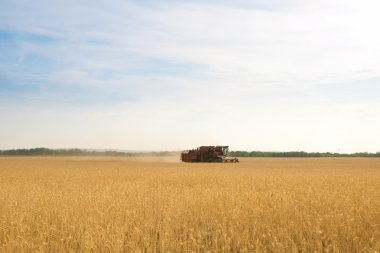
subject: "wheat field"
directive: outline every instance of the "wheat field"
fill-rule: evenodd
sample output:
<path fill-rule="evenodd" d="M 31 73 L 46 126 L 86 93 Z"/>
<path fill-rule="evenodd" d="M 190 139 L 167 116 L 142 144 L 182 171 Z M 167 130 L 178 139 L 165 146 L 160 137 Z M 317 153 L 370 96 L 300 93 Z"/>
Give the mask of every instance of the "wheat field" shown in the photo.
<path fill-rule="evenodd" d="M 81 158 L 69 157 L 56 158 L 42 157 L 2 157 L 0 161 L 0 252 L 380 252 L 380 159 L 360 159 L 356 158 L 324 159 L 244 159 L 238 164 L 181 164 L 177 158 L 137 158 L 85 157 Z"/>

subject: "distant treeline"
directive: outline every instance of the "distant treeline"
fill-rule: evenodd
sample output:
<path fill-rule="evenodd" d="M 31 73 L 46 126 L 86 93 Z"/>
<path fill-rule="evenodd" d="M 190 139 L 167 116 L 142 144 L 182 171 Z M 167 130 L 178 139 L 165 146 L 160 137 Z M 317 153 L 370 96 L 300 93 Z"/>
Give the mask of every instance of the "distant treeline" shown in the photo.
<path fill-rule="evenodd" d="M 74 149 L 59 149 L 37 148 L 30 149 L 20 149 L 4 150 L 0 150 L 0 156 L 123 156 L 127 157 L 138 156 L 164 156 L 177 155 L 180 153 L 173 151 L 151 152 L 139 152 L 117 151 L 104 151 L 96 150 Z M 314 152 L 310 153 L 301 151 L 283 152 L 273 152 L 251 151 L 230 151 L 228 155 L 235 157 L 380 157 L 380 152 L 374 153 L 367 153 L 367 152 L 347 154 L 325 152 L 325 153 Z"/>
<path fill-rule="evenodd" d="M 302 151 L 280 152 L 274 152 L 248 151 L 230 151 L 228 156 L 243 157 L 380 157 L 380 152 L 374 153 L 369 153 L 365 152 L 359 153 L 346 154 L 336 153 L 324 152 L 326 153 L 312 152 L 310 153 Z"/>
<path fill-rule="evenodd" d="M 176 154 L 179 152 L 165 152 L 167 151 L 159 152 L 135 152 L 113 151 L 101 151 L 95 150 L 73 149 L 59 149 L 37 148 L 30 149 L 20 149 L 4 150 L 0 150 L 0 156 L 124 156 L 128 157 L 135 156 L 166 156 Z"/>

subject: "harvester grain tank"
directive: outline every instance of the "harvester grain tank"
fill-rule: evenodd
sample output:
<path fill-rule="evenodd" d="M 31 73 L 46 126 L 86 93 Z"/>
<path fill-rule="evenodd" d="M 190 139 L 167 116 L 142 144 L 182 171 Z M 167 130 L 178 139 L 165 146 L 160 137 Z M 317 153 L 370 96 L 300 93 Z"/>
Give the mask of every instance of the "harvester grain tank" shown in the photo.
<path fill-rule="evenodd" d="M 181 152 L 181 160 L 184 162 L 210 162 L 229 163 L 227 162 L 234 163 L 239 162 L 239 161 L 236 157 L 234 158 L 227 158 L 228 152 L 228 146 L 200 146 L 198 148 L 186 151 Z"/>

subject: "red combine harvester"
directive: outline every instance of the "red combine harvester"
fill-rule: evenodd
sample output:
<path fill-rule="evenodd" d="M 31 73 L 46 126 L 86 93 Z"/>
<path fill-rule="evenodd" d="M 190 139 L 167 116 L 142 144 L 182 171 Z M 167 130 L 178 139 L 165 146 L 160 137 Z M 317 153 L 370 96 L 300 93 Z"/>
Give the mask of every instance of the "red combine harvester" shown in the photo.
<path fill-rule="evenodd" d="M 207 162 L 232 163 L 236 163 L 240 161 L 235 157 L 236 158 L 226 158 L 226 157 L 228 153 L 228 146 L 201 146 L 199 148 L 181 152 L 181 160 L 184 162 Z"/>

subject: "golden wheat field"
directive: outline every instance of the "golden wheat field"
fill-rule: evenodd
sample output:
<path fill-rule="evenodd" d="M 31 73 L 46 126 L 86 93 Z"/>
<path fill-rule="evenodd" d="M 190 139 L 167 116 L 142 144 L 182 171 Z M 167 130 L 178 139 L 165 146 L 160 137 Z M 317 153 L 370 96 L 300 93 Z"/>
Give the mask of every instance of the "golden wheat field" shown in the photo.
<path fill-rule="evenodd" d="M 380 252 L 380 159 L 341 158 L 337 159 L 244 159 L 238 164 L 182 164 L 176 158 L 112 158 L 108 157 L 60 158 L 20 158 L 2 157 L 0 161 L 0 252 Z"/>

